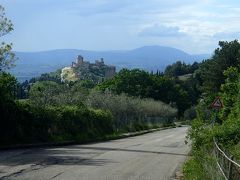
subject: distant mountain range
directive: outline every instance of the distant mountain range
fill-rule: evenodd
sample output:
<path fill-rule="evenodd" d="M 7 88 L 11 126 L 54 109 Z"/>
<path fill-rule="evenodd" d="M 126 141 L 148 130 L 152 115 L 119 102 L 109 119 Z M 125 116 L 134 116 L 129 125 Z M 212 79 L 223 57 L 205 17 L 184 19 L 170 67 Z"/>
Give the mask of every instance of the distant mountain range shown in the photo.
<path fill-rule="evenodd" d="M 159 46 L 146 46 L 136 49 L 124 51 L 90 51 L 86 50 L 66 49 L 54 50 L 38 52 L 14 52 L 18 58 L 16 62 L 16 66 L 10 71 L 21 81 L 32 78 L 38 76 L 43 73 L 51 72 L 63 67 L 71 65 L 71 62 L 76 60 L 77 55 L 82 55 L 85 60 L 92 62 L 97 59 L 104 58 L 105 64 L 113 65 L 117 67 L 118 70 L 122 68 L 140 68 L 149 71 L 154 71 L 158 70 L 163 71 L 167 65 L 174 63 L 178 60 L 183 61 L 186 63 L 191 63 L 195 61 L 199 62 L 204 59 L 208 59 L 210 56 L 209 54 L 191 55 L 181 50 L 169 47 Z"/>

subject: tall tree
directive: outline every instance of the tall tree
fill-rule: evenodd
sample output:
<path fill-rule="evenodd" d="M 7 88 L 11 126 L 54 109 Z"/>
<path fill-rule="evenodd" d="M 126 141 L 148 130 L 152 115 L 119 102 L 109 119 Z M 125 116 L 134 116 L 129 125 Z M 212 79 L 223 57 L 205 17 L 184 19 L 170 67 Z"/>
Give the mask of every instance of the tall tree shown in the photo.
<path fill-rule="evenodd" d="M 236 67 L 239 72 L 240 68 L 240 65 L 239 67 L 240 61 L 240 43 L 236 40 L 229 42 L 220 41 L 219 44 L 220 47 L 215 50 L 213 57 L 209 60 L 203 62 L 200 68 L 201 77 L 203 81 L 203 91 L 209 94 L 213 93 L 217 93 L 219 90 L 222 83 L 223 85 L 225 78 L 223 72 L 229 68 L 230 67 Z"/>
<path fill-rule="evenodd" d="M 12 50 L 12 44 L 8 44 L 2 41 L 0 45 L 0 72 L 5 70 L 11 67 L 13 64 L 15 57 L 14 53 L 10 50 Z M 13 25 L 11 21 L 5 16 L 5 11 L 4 7 L 0 5 L 0 38 L 1 38 L 6 35 L 13 30 Z"/>
<path fill-rule="evenodd" d="M 12 44 L 7 44 L 3 42 L 1 42 L 0 45 L 0 96 L 1 96 L 0 100 L 13 99 L 15 95 L 15 92 L 14 92 L 16 85 L 16 80 L 13 76 L 3 71 L 11 67 L 12 64 L 14 60 L 14 54 L 15 53 L 11 52 L 12 46 Z M 5 15 L 5 11 L 3 7 L 0 4 L 0 38 L 1 38 L 13 30 L 13 25 L 10 20 L 7 19 Z"/>

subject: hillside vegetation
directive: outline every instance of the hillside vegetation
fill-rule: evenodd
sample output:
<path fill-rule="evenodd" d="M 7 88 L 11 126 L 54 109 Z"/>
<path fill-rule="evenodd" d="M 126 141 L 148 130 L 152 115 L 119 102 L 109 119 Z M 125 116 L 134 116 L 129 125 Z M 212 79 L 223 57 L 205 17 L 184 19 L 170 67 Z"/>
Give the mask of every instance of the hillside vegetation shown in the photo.
<path fill-rule="evenodd" d="M 240 161 L 240 152 L 239 148 L 240 140 L 240 101 L 239 97 L 240 89 L 240 76 L 239 72 L 240 68 L 240 43 L 236 40 L 231 42 L 219 42 L 219 48 L 216 49 L 212 58 L 203 62 L 197 71 L 200 82 L 200 88 L 202 93 L 201 98 L 197 107 L 197 118 L 192 122 L 192 126 L 188 133 L 188 137 L 192 143 L 192 151 L 191 153 L 192 157 L 186 163 L 184 169 L 185 179 L 221 179 L 222 176 L 217 166 L 215 157 L 213 153 L 213 139 L 214 137 L 220 146 L 220 147 Z M 216 112 L 209 106 L 216 96 L 220 97 L 224 104 L 224 107 L 218 112 Z M 212 128 L 212 123 L 215 118 L 215 123 Z"/>
<path fill-rule="evenodd" d="M 29 92 L 28 99 L 22 100 L 14 100 L 14 94 L 16 82 L 13 77 L 5 73 L 1 73 L 0 78 L 1 82 L 0 87 L 2 96 L 0 110 L 2 115 L 0 133 L 1 145 L 16 143 L 22 143 L 45 142 L 73 140 L 79 142 L 101 138 L 120 132 L 141 130 L 171 124 L 176 116 L 176 110 L 168 105 L 161 102 L 150 99 L 143 99 L 135 97 L 130 97 L 124 94 L 116 95 L 110 92 L 102 92 L 86 88 L 82 82 L 76 83 L 70 86 L 67 84 L 58 83 L 51 81 L 38 81 L 31 85 Z M 8 81 L 8 87 L 4 82 Z"/>

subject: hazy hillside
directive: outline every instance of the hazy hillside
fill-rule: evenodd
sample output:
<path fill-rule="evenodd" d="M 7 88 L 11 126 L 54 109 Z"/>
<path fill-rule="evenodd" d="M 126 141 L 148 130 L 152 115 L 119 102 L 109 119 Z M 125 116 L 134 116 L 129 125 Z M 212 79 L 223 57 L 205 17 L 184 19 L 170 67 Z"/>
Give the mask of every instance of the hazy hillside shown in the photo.
<path fill-rule="evenodd" d="M 93 51 L 81 50 L 67 49 L 55 50 L 39 52 L 15 52 L 18 59 L 16 63 L 16 67 L 11 70 L 15 76 L 16 75 L 19 80 L 24 80 L 41 74 L 47 72 L 54 71 L 57 69 L 71 64 L 71 62 L 75 60 L 76 56 L 80 54 L 87 60 L 92 62 L 96 59 L 104 58 L 106 64 L 115 65 L 119 69 L 124 67 L 131 68 L 141 68 L 150 71 L 163 70 L 167 65 L 179 60 L 189 63 L 196 61 L 201 61 L 201 60 L 209 57 L 211 55 L 192 55 L 188 54 L 183 51 L 174 48 L 159 46 L 145 46 L 143 47 L 126 51 Z"/>

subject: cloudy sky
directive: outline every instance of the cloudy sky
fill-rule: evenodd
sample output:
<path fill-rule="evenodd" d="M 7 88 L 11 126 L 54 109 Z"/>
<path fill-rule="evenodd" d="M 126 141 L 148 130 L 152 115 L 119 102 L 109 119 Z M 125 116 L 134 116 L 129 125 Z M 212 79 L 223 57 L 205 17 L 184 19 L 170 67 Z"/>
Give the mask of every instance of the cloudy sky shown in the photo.
<path fill-rule="evenodd" d="M 148 45 L 156 45 L 169 46 L 181 49 L 191 54 L 202 53 L 211 53 L 217 46 L 219 40 L 231 40 L 240 38 L 240 0 L 1 0 L 0 4 L 5 7 L 7 16 L 14 24 L 14 30 L 11 34 L 4 37 L 4 40 L 14 44 L 14 50 L 21 51 L 40 51 L 44 50 L 68 48 L 91 50 L 122 50 L 135 48 Z"/>

